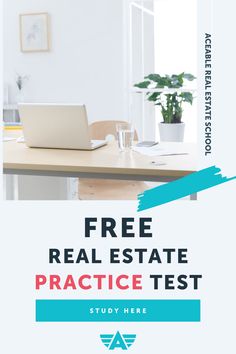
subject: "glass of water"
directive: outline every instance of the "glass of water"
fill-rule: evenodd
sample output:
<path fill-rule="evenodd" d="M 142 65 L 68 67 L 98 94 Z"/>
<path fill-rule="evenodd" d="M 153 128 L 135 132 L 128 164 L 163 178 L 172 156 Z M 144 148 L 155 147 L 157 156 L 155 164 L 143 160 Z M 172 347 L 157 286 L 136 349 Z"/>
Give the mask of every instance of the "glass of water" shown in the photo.
<path fill-rule="evenodd" d="M 128 123 L 120 123 L 116 125 L 117 136 L 118 140 L 118 144 L 120 151 L 127 151 L 131 150 L 133 142 L 134 136 L 134 128 L 132 124 L 127 122 Z"/>

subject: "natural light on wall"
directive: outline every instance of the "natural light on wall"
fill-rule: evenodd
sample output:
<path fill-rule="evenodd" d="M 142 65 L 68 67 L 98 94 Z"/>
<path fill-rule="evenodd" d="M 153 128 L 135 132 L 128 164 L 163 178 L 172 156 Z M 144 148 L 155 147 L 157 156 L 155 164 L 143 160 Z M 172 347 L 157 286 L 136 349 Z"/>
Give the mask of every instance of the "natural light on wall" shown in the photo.
<path fill-rule="evenodd" d="M 178 74 L 182 72 L 190 73 L 197 76 L 197 0 L 159 0 L 154 1 L 155 15 L 155 69 L 156 73 L 165 74 Z M 183 116 L 183 120 L 186 122 L 185 141 L 194 142 L 197 140 L 197 101 L 195 98 L 193 106 L 185 105 Z M 159 122 L 162 120 L 159 111 L 157 110 L 156 114 Z M 197 91 L 193 96 L 197 97 Z M 195 89 L 197 85 L 195 80 Z"/>

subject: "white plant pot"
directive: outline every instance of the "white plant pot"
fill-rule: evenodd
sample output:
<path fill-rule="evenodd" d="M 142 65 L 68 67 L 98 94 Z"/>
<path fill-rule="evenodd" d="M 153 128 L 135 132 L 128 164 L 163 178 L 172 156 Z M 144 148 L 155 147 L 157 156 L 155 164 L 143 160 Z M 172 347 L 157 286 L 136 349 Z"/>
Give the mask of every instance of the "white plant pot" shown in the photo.
<path fill-rule="evenodd" d="M 183 142 L 184 138 L 185 123 L 174 123 L 170 124 L 164 123 L 159 123 L 160 141 L 165 142 Z"/>
<path fill-rule="evenodd" d="M 21 90 L 18 90 L 16 97 L 16 103 L 21 103 L 25 101 L 24 94 L 25 93 Z"/>

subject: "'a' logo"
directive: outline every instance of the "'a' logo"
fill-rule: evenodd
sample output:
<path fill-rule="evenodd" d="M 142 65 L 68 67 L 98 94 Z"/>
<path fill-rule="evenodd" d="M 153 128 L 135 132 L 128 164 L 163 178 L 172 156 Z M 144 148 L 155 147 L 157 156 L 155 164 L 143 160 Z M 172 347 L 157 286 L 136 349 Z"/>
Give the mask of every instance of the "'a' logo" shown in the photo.
<path fill-rule="evenodd" d="M 122 336 L 118 330 L 116 333 L 117 334 L 106 334 L 100 335 L 100 337 L 103 343 L 109 350 L 120 349 L 124 350 L 128 350 L 129 348 L 134 342 L 136 338 L 136 335 L 132 334 L 122 334 Z"/>

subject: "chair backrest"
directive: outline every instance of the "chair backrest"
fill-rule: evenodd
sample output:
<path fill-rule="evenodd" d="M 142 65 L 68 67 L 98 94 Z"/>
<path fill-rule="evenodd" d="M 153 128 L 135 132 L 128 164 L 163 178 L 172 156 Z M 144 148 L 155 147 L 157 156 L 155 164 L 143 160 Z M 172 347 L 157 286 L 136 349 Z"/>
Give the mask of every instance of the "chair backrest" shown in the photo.
<path fill-rule="evenodd" d="M 107 120 L 105 121 L 100 121 L 94 122 L 89 126 L 91 139 L 98 140 L 105 140 L 107 136 L 111 135 L 115 137 L 115 139 L 117 139 L 116 126 L 116 124 L 123 123 L 127 123 L 124 121 Z M 134 140 L 138 140 L 138 136 L 136 130 L 134 133 Z"/>

